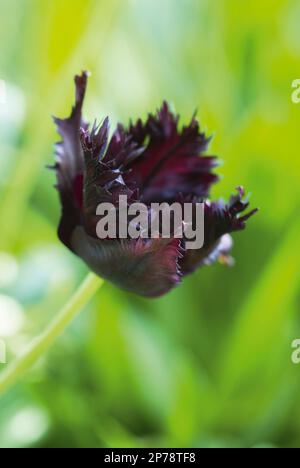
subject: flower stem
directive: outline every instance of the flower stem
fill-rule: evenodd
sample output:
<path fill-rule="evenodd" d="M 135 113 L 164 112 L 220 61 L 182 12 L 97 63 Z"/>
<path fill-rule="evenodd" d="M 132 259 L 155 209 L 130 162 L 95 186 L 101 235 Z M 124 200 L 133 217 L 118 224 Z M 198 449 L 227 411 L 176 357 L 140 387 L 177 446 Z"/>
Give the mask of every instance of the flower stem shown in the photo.
<path fill-rule="evenodd" d="M 92 273 L 90 273 L 76 292 L 58 314 L 54 320 L 42 334 L 35 338 L 25 351 L 4 371 L 0 375 L 0 396 L 4 393 L 20 379 L 23 375 L 50 347 L 72 321 L 73 319 L 95 294 L 102 285 L 104 281 Z"/>

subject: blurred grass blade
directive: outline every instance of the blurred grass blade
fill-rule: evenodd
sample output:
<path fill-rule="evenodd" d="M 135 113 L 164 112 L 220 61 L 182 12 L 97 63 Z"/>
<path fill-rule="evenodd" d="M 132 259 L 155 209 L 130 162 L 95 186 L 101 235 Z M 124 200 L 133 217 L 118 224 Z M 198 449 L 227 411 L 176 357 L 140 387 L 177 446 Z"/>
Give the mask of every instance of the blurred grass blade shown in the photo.
<path fill-rule="evenodd" d="M 26 371 L 44 354 L 76 316 L 95 294 L 102 285 L 104 281 L 92 273 L 90 273 L 74 295 L 56 317 L 46 330 L 32 342 L 24 353 L 18 357 L 14 363 L 0 374 L 0 396 L 4 393 L 21 378 Z"/>
<path fill-rule="evenodd" d="M 240 312 L 233 330 L 228 339 L 228 345 L 221 363 L 221 387 L 231 392 L 238 387 L 257 379 L 264 374 L 269 359 L 272 355 L 286 322 L 289 305 L 294 300 L 299 289 L 300 259 L 299 239 L 300 235 L 300 222 L 296 215 L 294 225 L 288 227 L 287 233 L 257 282 L 254 288 Z"/>

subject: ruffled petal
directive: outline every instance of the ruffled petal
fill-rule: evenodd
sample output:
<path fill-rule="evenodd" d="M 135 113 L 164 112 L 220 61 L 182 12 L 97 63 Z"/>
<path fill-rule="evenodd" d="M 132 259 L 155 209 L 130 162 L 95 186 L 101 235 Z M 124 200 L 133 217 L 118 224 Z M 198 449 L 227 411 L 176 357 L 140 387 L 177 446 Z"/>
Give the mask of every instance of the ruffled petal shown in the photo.
<path fill-rule="evenodd" d="M 81 130 L 81 142 L 84 154 L 83 185 L 83 202 L 82 206 L 83 220 L 84 225 L 88 234 L 95 238 L 96 230 L 96 226 L 98 219 L 96 215 L 97 208 L 100 203 L 110 203 L 118 208 L 119 195 L 126 195 L 129 204 L 137 200 L 137 191 L 131 189 L 125 184 L 124 177 L 126 171 L 122 168 L 121 159 L 127 155 L 129 157 L 131 149 L 127 145 L 126 139 L 121 139 L 117 142 L 115 134 L 108 146 L 109 121 L 107 117 L 101 126 L 94 125 L 91 131 L 85 130 Z"/>
<path fill-rule="evenodd" d="M 57 188 L 59 192 L 62 206 L 62 214 L 58 232 L 60 240 L 70 248 L 70 238 L 74 229 L 80 222 L 80 205 L 82 202 L 82 184 L 83 162 L 83 153 L 80 141 L 80 127 L 86 127 L 82 119 L 82 107 L 86 89 L 88 74 L 84 71 L 81 76 L 76 76 L 75 80 L 76 94 L 75 105 L 69 118 L 65 119 L 54 118 L 58 133 L 62 136 L 62 141 L 56 144 L 56 163 L 54 167 L 57 175 Z"/>
<path fill-rule="evenodd" d="M 81 76 L 75 76 L 75 84 L 76 90 L 75 97 L 76 101 L 69 118 L 64 119 L 54 118 L 58 133 L 62 136 L 62 141 L 56 144 L 56 161 L 58 181 L 58 186 L 59 190 L 64 191 L 69 190 L 73 195 L 73 183 L 77 175 L 83 172 L 83 154 L 80 139 L 80 127 L 86 127 L 82 119 L 82 107 L 87 85 L 88 74 L 84 71 Z"/>
<path fill-rule="evenodd" d="M 172 113 L 166 101 L 155 116 L 151 115 L 144 125 L 140 119 L 135 125 L 131 125 L 128 132 L 134 142 L 141 146 L 146 145 L 143 153 L 130 164 L 131 171 L 128 180 L 135 182 L 140 189 L 143 200 L 147 201 L 168 201 L 174 199 L 180 192 L 183 196 L 192 195 L 198 198 L 207 197 L 211 186 L 219 179 L 212 171 L 217 165 L 217 158 L 203 155 L 207 148 L 210 139 L 200 132 L 199 124 L 194 116 L 189 125 L 181 130 L 178 129 L 179 116 Z"/>
<path fill-rule="evenodd" d="M 226 264 L 232 264 L 232 259 L 229 254 L 232 247 L 232 242 L 231 238 L 228 234 L 236 231 L 243 230 L 246 226 L 246 221 L 257 212 L 257 208 L 244 215 L 240 215 L 248 208 L 249 204 L 248 200 L 243 200 L 244 194 L 244 189 L 238 186 L 237 195 L 232 196 L 228 204 L 224 204 L 222 201 L 210 203 L 205 201 L 204 234 L 204 246 L 198 250 L 190 250 L 186 251 L 185 255 L 180 264 L 184 274 L 190 273 L 202 265 L 208 265 L 213 263 L 218 260 Z"/>
<path fill-rule="evenodd" d="M 72 247 L 75 253 L 83 259 L 90 269 L 100 276 L 110 281 L 120 287 L 128 291 L 147 297 L 157 297 L 166 293 L 180 283 L 181 279 L 181 274 L 179 266 L 179 262 L 181 255 L 180 239 L 161 239 L 115 240 L 102 240 L 94 238 L 88 235 L 82 227 L 77 227 L 72 236 Z"/>

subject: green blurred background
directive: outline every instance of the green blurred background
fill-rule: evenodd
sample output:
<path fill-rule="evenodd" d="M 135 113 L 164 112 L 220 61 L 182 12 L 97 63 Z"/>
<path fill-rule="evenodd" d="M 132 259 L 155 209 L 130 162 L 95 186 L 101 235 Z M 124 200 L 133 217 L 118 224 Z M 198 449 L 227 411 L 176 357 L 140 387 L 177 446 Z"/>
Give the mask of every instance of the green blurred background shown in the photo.
<path fill-rule="evenodd" d="M 85 266 L 59 243 L 56 232 L 60 211 L 57 193 L 53 188 L 54 175 L 44 167 L 53 160 L 53 143 L 58 140 L 50 115 L 67 116 L 73 101 L 73 75 L 86 68 L 92 72 L 84 113 L 90 120 L 110 115 L 113 124 L 143 115 L 156 109 L 164 98 L 171 102 L 186 122 L 196 108 L 204 130 L 215 136 L 210 150 L 225 162 L 218 172 L 224 177 L 213 190 L 214 197 L 227 196 L 241 183 L 252 194 L 251 204 L 260 208 L 260 213 L 250 220 L 246 231 L 235 235 L 236 266 L 230 270 L 219 265 L 204 268 L 184 281 L 181 287 L 159 300 L 144 300 L 122 292 L 107 284 L 50 351 L 26 375 L 21 382 L 0 399 L 0 446 L 5 447 L 165 447 L 300 447 L 300 366 L 291 364 L 291 341 L 300 337 L 299 294 L 300 179 L 299 140 L 300 105 L 291 103 L 291 82 L 300 76 L 300 9 L 298 0 L 71 0 L 0 0 L 0 79 L 6 82 L 6 102 L 0 105 L 0 337 L 7 342 L 9 363 L 45 327 L 71 295 L 87 273 Z"/>

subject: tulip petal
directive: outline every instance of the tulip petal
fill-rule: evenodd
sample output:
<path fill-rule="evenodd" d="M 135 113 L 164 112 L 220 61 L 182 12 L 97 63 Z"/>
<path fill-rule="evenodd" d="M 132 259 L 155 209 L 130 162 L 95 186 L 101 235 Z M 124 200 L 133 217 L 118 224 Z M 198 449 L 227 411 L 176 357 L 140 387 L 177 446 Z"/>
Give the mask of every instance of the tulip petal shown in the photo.
<path fill-rule="evenodd" d="M 83 203 L 82 207 L 83 217 L 83 223 L 88 234 L 95 238 L 96 232 L 97 217 L 96 215 L 97 207 L 102 203 L 110 203 L 118 208 L 120 195 L 126 195 L 128 203 L 136 201 L 136 192 L 130 189 L 125 183 L 124 178 L 125 172 L 120 165 L 121 159 L 117 165 L 118 158 L 122 158 L 129 155 L 130 151 L 126 141 L 121 138 L 117 143 L 114 136 L 108 147 L 108 140 L 109 122 L 107 117 L 100 126 L 94 125 L 91 131 L 85 130 L 81 130 L 81 142 L 84 154 L 83 185 Z"/>
<path fill-rule="evenodd" d="M 82 119 L 82 107 L 86 89 L 88 74 L 84 71 L 81 76 L 75 76 L 75 83 L 76 90 L 75 97 L 75 105 L 69 118 L 65 119 L 54 118 L 58 133 L 62 136 L 62 141 L 55 145 L 56 153 L 56 162 L 55 167 L 57 178 L 57 186 L 60 196 L 62 208 L 62 214 L 58 231 L 59 238 L 66 246 L 70 248 L 70 239 L 75 226 L 80 223 L 80 206 L 82 202 L 82 191 L 83 153 L 80 141 L 80 127 L 86 127 Z"/>
<path fill-rule="evenodd" d="M 204 246 L 198 250 L 188 250 L 180 264 L 184 274 L 191 273 L 199 267 L 203 265 L 208 265 L 213 263 L 219 259 L 222 263 L 231 264 L 232 260 L 229 255 L 232 245 L 231 237 L 227 235 L 235 231 L 243 230 L 246 226 L 246 220 L 256 213 L 257 209 L 251 211 L 245 215 L 241 216 L 241 213 L 245 211 L 249 205 L 248 201 L 243 200 L 244 192 L 242 187 L 237 188 L 238 193 L 230 198 L 229 203 L 225 205 L 222 201 L 212 203 L 208 202 L 205 203 L 204 232 Z"/>
<path fill-rule="evenodd" d="M 198 197 L 207 197 L 211 186 L 219 178 L 211 172 L 217 165 L 217 158 L 209 156 L 203 156 L 203 152 L 206 151 L 210 139 L 205 137 L 205 133 L 201 133 L 198 121 L 193 117 L 189 125 L 181 130 L 178 129 L 179 117 L 171 112 L 166 101 L 155 116 L 150 115 L 144 126 L 140 119 L 135 125 L 131 125 L 128 132 L 134 142 L 140 145 L 145 145 L 145 151 L 130 165 L 131 171 L 129 181 L 135 181 L 140 189 L 143 200 L 148 201 L 168 201 L 174 199 L 180 192 L 183 196 L 192 195 Z"/>
<path fill-rule="evenodd" d="M 128 291 L 147 297 L 157 297 L 166 293 L 181 282 L 181 273 L 179 267 L 179 259 L 182 257 L 179 239 L 157 239 L 119 240 L 102 240 L 94 238 L 88 235 L 82 227 L 77 227 L 74 231 L 72 238 L 72 247 L 75 253 L 81 257 L 89 267 L 93 271 L 100 276 L 112 282 L 118 286 Z"/>
<path fill-rule="evenodd" d="M 69 118 L 64 119 L 54 118 L 58 133 L 62 136 L 62 141 L 56 144 L 56 160 L 58 176 L 58 182 L 60 190 L 69 190 L 73 193 L 73 183 L 77 175 L 83 172 L 83 154 L 80 139 L 80 128 L 85 126 L 82 119 L 82 106 L 86 90 L 88 74 L 84 71 L 81 76 L 75 76 L 76 97 L 76 101 Z"/>

